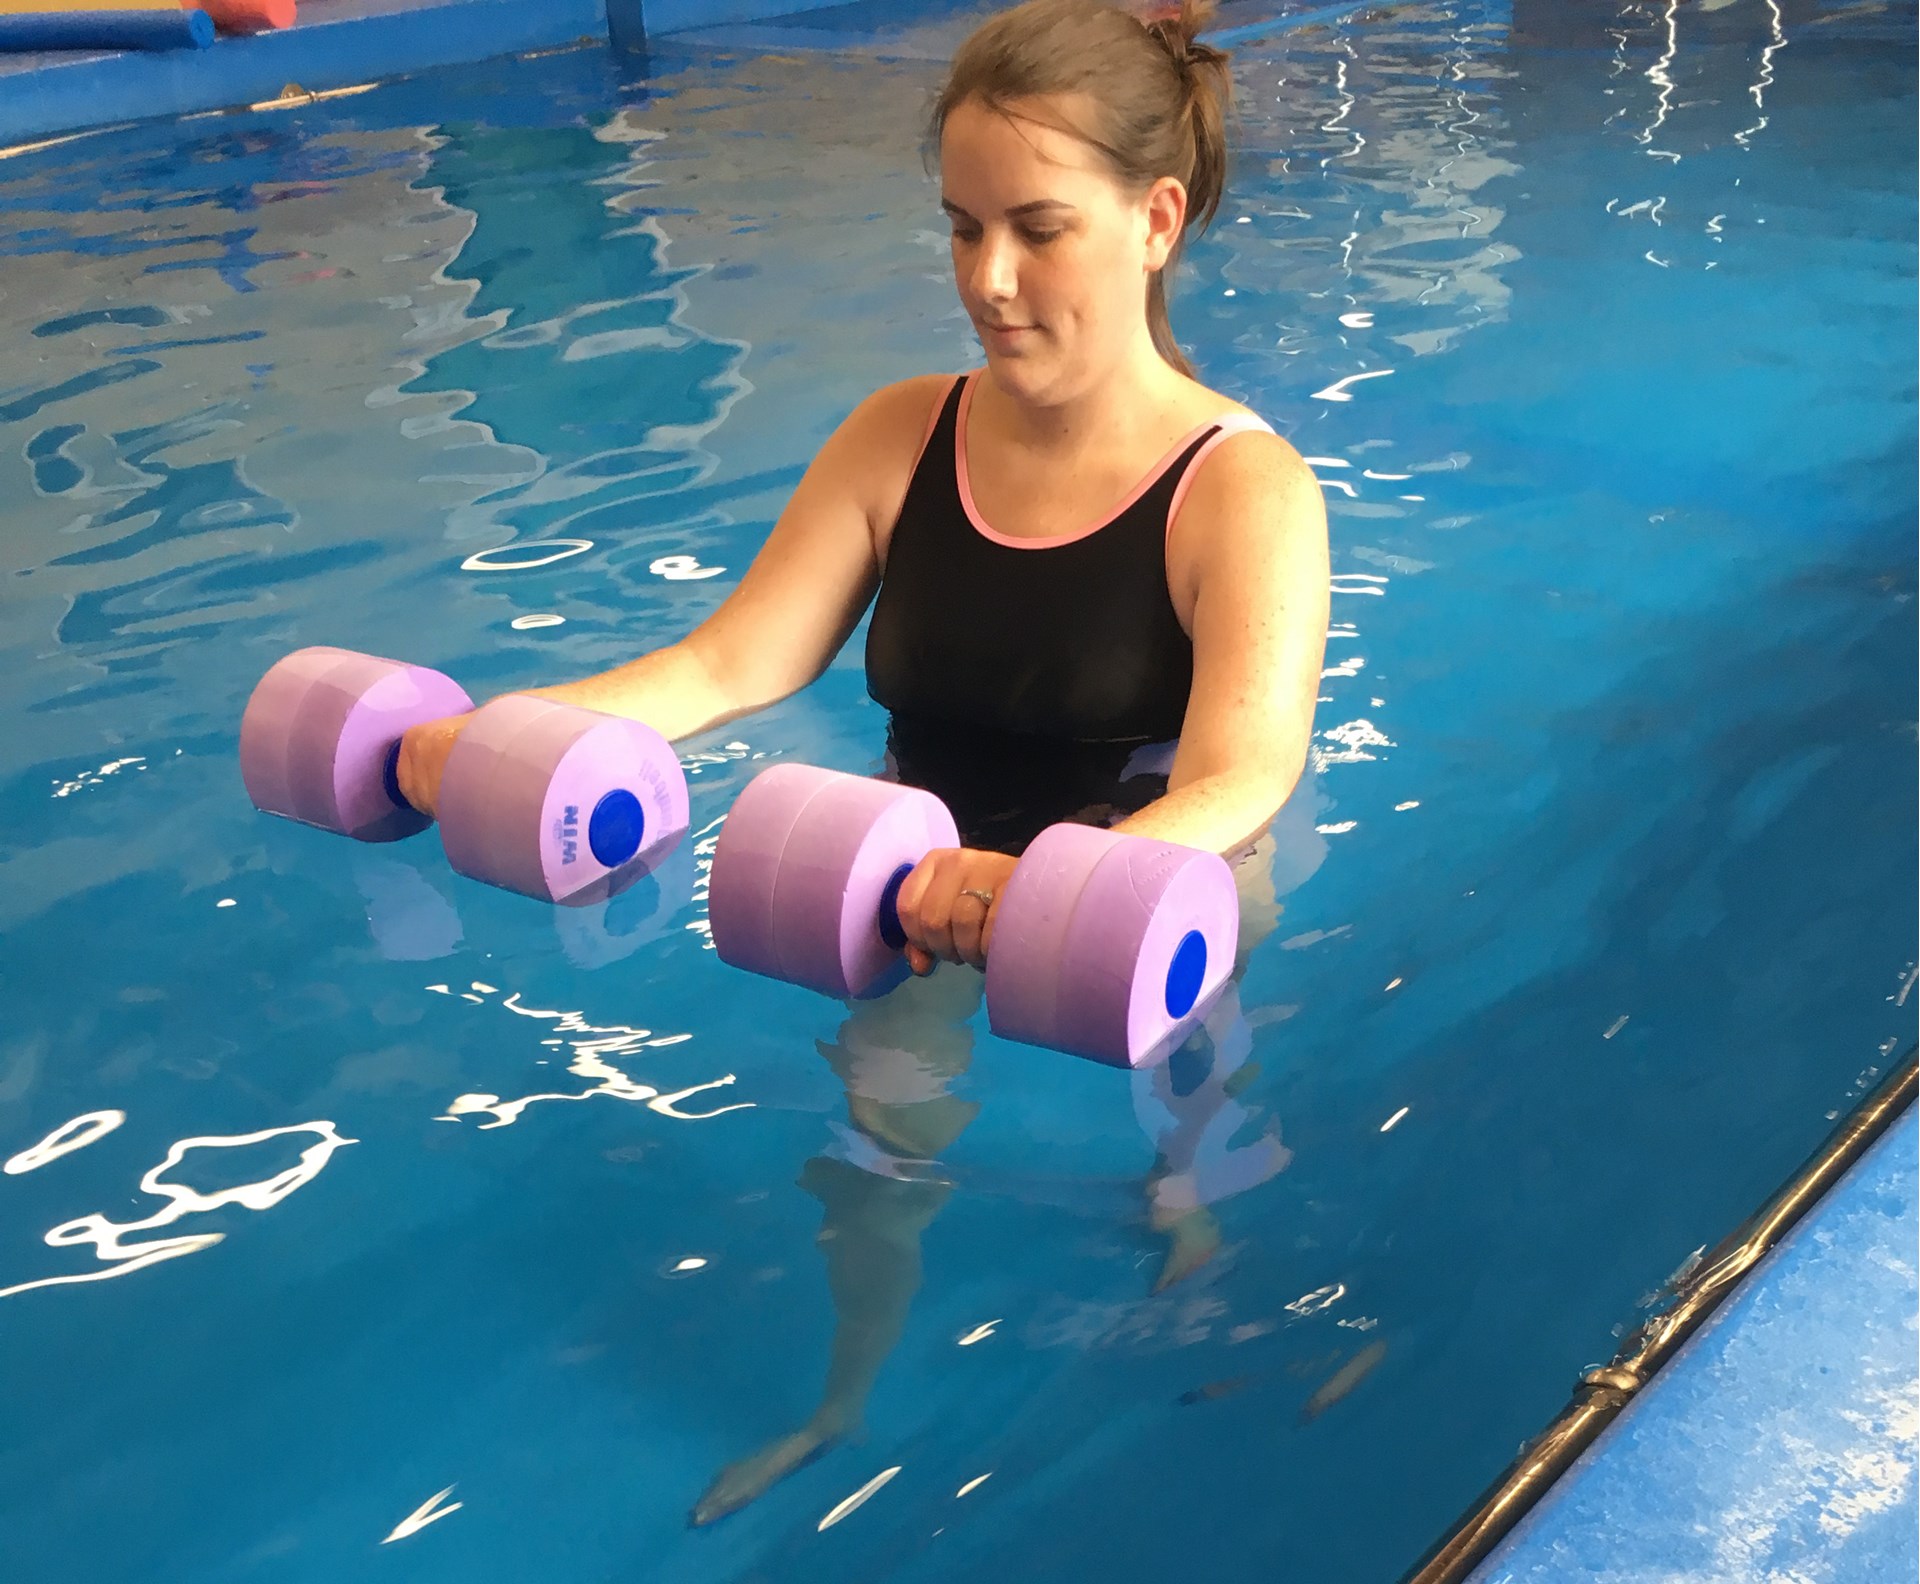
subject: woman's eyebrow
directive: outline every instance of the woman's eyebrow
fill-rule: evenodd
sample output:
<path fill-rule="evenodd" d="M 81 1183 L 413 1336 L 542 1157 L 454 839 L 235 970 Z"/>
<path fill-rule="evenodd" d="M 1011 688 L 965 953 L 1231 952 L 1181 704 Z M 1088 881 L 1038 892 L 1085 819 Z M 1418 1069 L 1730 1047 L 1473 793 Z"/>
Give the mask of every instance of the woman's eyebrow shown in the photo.
<path fill-rule="evenodd" d="M 1018 205 L 1006 211 L 1008 217 L 1024 217 L 1047 211 L 1076 212 L 1074 206 L 1062 200 L 1045 198 Z M 940 202 L 940 208 L 950 216 L 966 219 L 974 219 L 970 213 L 943 196 Z"/>

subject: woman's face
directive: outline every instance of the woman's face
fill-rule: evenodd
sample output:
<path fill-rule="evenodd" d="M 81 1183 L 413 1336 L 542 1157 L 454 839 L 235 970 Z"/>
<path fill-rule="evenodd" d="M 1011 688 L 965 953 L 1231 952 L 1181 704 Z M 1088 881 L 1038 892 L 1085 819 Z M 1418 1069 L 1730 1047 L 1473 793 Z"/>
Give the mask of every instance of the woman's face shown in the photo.
<path fill-rule="evenodd" d="M 1085 112 L 1068 100 L 1035 100 L 1000 114 L 972 100 L 961 103 L 947 117 L 941 143 L 942 205 L 952 223 L 952 253 L 957 287 L 998 383 L 1012 394 L 1045 406 L 1071 399 L 1108 375 L 1144 337 L 1147 276 L 1164 265 L 1184 217 L 1185 194 L 1179 183 L 1165 177 L 1143 195 L 1130 194 L 1114 179 L 1098 150 L 1059 127 L 1082 123 Z"/>

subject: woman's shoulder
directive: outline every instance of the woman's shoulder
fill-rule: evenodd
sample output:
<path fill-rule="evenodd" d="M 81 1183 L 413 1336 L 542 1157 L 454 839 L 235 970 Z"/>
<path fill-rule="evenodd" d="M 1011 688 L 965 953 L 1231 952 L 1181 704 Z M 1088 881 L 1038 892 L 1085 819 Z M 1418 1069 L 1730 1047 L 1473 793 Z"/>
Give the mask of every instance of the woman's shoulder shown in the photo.
<path fill-rule="evenodd" d="M 847 420 L 848 425 L 858 425 L 868 441 L 911 441 L 915 452 L 937 416 L 942 402 L 962 375 L 952 374 L 928 374 L 914 376 L 883 386 L 864 399 Z"/>
<path fill-rule="evenodd" d="M 1292 444 L 1273 430 L 1265 416 L 1253 408 L 1211 388 L 1192 382 L 1188 400 L 1195 427 L 1219 423 L 1233 431 L 1214 449 L 1207 468 L 1218 480 L 1238 476 L 1247 480 L 1293 478 L 1304 472 L 1311 477 L 1311 470 Z"/>

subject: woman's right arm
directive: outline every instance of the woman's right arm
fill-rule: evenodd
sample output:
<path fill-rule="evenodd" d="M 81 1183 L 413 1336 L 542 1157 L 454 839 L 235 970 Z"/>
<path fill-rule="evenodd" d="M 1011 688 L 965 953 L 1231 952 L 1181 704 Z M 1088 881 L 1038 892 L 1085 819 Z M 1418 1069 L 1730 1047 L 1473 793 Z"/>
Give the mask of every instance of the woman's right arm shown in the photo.
<path fill-rule="evenodd" d="M 645 722 L 671 741 L 767 707 L 820 676 L 849 636 L 879 585 L 882 540 L 899 512 L 932 407 L 951 385 L 948 376 L 926 376 L 887 387 L 860 404 L 822 447 L 738 586 L 715 612 L 683 640 L 592 677 L 527 693 Z M 402 791 L 415 807 L 434 813 L 442 769 L 467 715 L 414 727 L 404 739 L 397 773 Z"/>

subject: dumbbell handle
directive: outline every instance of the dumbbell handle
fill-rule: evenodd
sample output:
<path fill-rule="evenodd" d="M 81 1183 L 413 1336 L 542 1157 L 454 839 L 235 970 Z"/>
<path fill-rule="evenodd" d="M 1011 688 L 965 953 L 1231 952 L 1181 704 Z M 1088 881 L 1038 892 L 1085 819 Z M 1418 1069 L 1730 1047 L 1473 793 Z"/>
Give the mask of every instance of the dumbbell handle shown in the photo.
<path fill-rule="evenodd" d="M 908 944 L 908 938 L 898 912 L 898 898 L 901 887 L 914 870 L 915 864 L 907 863 L 899 866 L 889 879 L 881 893 L 878 909 L 878 930 L 883 941 L 892 951 L 903 951 Z"/>
<path fill-rule="evenodd" d="M 1208 948 L 1203 931 L 1189 930 L 1182 936 L 1168 963 L 1163 992 L 1164 1007 L 1169 1017 L 1177 1021 L 1183 1019 L 1193 1010 L 1207 976 Z M 877 924 L 881 938 L 892 951 L 905 950 L 909 940 L 898 913 L 898 894 L 904 882 L 914 872 L 915 864 L 901 864 L 890 877 L 879 898 Z M 1076 833 L 1091 828 L 1068 825 L 1059 840 L 1076 841 Z"/>

